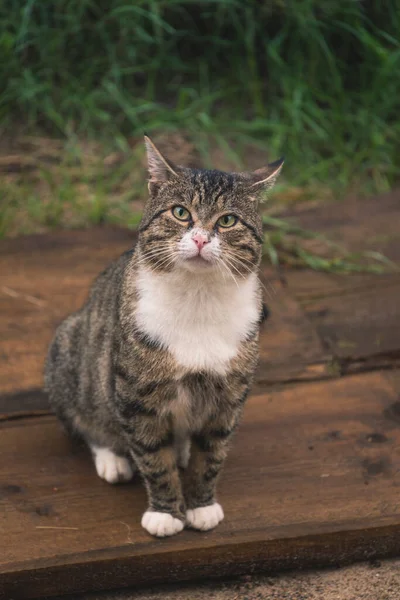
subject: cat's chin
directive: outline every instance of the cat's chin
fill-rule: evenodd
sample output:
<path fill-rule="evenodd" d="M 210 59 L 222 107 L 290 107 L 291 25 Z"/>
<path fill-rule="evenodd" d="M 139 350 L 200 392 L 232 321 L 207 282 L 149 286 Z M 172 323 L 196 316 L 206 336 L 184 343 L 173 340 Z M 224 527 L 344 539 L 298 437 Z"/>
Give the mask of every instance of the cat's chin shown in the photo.
<path fill-rule="evenodd" d="M 200 256 L 195 256 L 195 257 L 184 259 L 181 264 L 183 268 L 192 272 L 201 272 L 207 270 L 211 270 L 215 268 L 215 264 L 205 259 Z"/>

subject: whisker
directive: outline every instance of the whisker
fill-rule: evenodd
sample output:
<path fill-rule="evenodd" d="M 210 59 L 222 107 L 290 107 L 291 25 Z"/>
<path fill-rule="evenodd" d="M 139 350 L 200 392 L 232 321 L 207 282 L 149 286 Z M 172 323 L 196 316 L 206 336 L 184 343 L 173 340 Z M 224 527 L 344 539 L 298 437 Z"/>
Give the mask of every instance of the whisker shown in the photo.
<path fill-rule="evenodd" d="M 241 262 L 235 257 L 227 253 L 224 257 L 230 266 L 230 267 L 235 269 L 244 279 L 247 276 L 237 271 L 239 270 L 235 267 L 234 260 L 237 264 Z M 260 279 L 259 281 L 261 286 L 264 290 L 268 298 L 272 300 L 272 295 L 271 293 L 266 287 Z M 250 275 L 253 271 L 249 269 L 246 265 L 241 264 L 241 265 Z M 275 296 L 276 292 L 274 288 L 272 288 Z"/>
<path fill-rule="evenodd" d="M 167 267 L 171 265 L 175 260 L 176 257 L 174 256 L 168 256 L 159 261 L 156 261 L 155 266 L 156 268 L 163 267 Z"/>
<path fill-rule="evenodd" d="M 144 258 L 150 258 L 154 256 L 158 256 L 168 254 L 175 251 L 168 248 L 163 248 L 165 249 L 154 249 L 150 251 L 146 252 L 143 252 L 139 259 Z"/>
<path fill-rule="evenodd" d="M 155 250 L 145 253 L 138 257 L 139 264 L 147 263 L 146 261 L 155 257 L 159 260 L 154 261 L 156 265 L 162 264 L 160 263 L 166 261 L 169 259 L 175 259 L 179 253 L 175 249 L 166 248 L 155 251 Z"/>
<path fill-rule="evenodd" d="M 217 257 L 217 265 L 220 266 L 222 265 L 227 271 L 234 281 L 237 287 L 239 288 L 238 282 L 229 268 L 224 262 L 221 258 Z M 221 272 L 222 274 L 222 271 Z"/>
<path fill-rule="evenodd" d="M 236 267 L 233 262 L 229 260 L 229 257 L 224 257 L 226 262 L 227 262 L 229 266 L 235 270 L 242 279 L 245 279 L 246 277 L 246 275 L 242 274 Z"/>
<path fill-rule="evenodd" d="M 164 249 L 164 252 L 163 250 L 156 252 L 148 253 L 138 257 L 138 262 L 141 264 L 152 258 L 162 258 L 166 257 L 167 258 L 173 256 L 177 256 L 178 254 L 176 251 L 168 249 Z"/>
<path fill-rule="evenodd" d="M 270 299 L 272 299 L 272 295 L 276 296 L 277 292 L 275 287 L 274 286 L 271 282 L 267 281 L 266 282 L 269 288 L 269 291 L 267 288 L 261 280 L 260 279 L 260 283 L 263 288 Z M 241 259 L 240 261 L 236 256 L 232 254 L 228 251 L 227 253 L 226 251 L 226 256 L 232 259 L 236 264 L 241 263 Z M 247 270 L 250 274 L 252 272 L 251 270 L 247 268 L 247 266 L 242 264 L 241 266 Z"/>
<path fill-rule="evenodd" d="M 246 262 L 254 266 L 254 262 L 249 259 L 245 258 L 246 257 L 241 257 L 240 261 Z M 237 256 L 233 254 L 230 250 L 227 250 L 226 253 L 228 253 L 230 255 L 235 256 L 236 259 L 237 257 Z"/>

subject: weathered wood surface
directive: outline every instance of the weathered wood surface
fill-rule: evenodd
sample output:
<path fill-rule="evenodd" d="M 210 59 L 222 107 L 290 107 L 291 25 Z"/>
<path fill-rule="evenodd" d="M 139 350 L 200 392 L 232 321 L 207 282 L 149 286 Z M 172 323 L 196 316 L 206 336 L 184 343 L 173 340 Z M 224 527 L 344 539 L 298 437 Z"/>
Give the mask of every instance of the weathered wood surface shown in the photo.
<path fill-rule="evenodd" d="M 400 366 L 400 272 L 386 275 L 331 275 L 307 271 L 293 271 L 286 272 L 286 282 L 291 295 L 315 329 L 330 361 L 330 368 L 343 374 L 376 368 L 392 368 L 395 364 Z M 301 227 L 317 232 L 324 233 L 332 240 L 344 245 L 347 249 L 354 252 L 371 251 L 378 252 L 400 265 L 400 191 L 395 191 L 378 197 L 362 199 L 309 208 L 299 207 L 292 218 Z"/>
<path fill-rule="evenodd" d="M 379 196 L 362 198 L 348 198 L 330 203 L 315 203 L 295 205 L 283 214 L 305 229 L 324 234 L 332 241 L 343 244 L 352 252 L 369 251 L 380 252 L 395 261 L 400 261 L 400 188 L 391 192 Z"/>
<path fill-rule="evenodd" d="M 393 367 L 394 363 L 400 365 L 400 274 L 372 276 L 358 275 L 350 277 L 309 272 L 289 272 L 287 276 L 289 289 L 308 320 L 316 330 L 326 352 L 336 363 L 342 374 L 357 369 Z"/>
<path fill-rule="evenodd" d="M 5 541 L 0 560 L 0 588 L 5 598 L 24 598 L 160 581 L 184 580 L 196 577 L 239 573 L 255 569 L 271 569 L 319 564 L 330 564 L 400 553 L 400 423 L 399 382 L 391 381 L 382 373 L 371 373 L 329 381 L 290 386 L 252 395 L 219 486 L 219 497 L 225 508 L 226 520 L 213 532 L 205 534 L 188 531 L 168 540 L 154 540 L 140 528 L 140 516 L 146 506 L 144 490 L 140 482 L 112 487 L 97 477 L 87 451 L 73 445 L 60 431 L 58 424 L 52 416 L 3 422 L 0 426 L 1 486 L 0 530 Z"/>
<path fill-rule="evenodd" d="M 34 235 L 19 239 L 3 240 L 0 245 L 0 394 L 42 387 L 43 364 L 46 350 L 56 326 L 64 317 L 81 306 L 86 296 L 90 283 L 114 258 L 133 245 L 135 239 L 132 232 L 120 229 L 108 228 L 104 230 L 99 229 L 71 232 L 59 232 L 47 235 Z"/>
<path fill-rule="evenodd" d="M 169 540 L 153 540 L 140 528 L 140 516 L 145 508 L 145 493 L 140 481 L 114 487 L 102 482 L 96 475 L 87 451 L 68 440 L 48 411 L 46 398 L 41 391 L 43 361 L 49 340 L 61 319 L 82 304 L 91 281 L 111 260 L 134 243 L 134 234 L 120 229 L 106 228 L 2 241 L 0 249 L 0 598 L 26 598 L 163 581 L 175 581 L 274 569 L 335 564 L 362 559 L 400 554 L 400 279 L 398 275 L 344 277 L 301 271 L 285 272 L 286 286 L 267 268 L 264 272 L 267 302 L 272 312 L 261 337 L 262 354 L 257 380 L 220 483 L 219 493 L 227 518 L 214 532 L 203 534 L 187 531 Z M 395 220 L 400 195 L 387 195 L 354 208 L 352 204 L 342 206 L 343 214 L 335 207 L 299 210 L 295 218 L 304 226 L 337 236 L 355 250 L 361 249 L 376 230 L 375 250 L 385 251 L 393 260 L 400 257 L 399 219 Z"/>

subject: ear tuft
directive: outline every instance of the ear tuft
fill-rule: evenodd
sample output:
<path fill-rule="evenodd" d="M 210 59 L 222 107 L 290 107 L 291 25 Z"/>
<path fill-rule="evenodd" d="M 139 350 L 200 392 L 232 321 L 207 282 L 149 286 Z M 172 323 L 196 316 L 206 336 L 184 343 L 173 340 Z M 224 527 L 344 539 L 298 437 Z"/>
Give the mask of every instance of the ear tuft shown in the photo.
<path fill-rule="evenodd" d="M 284 159 L 283 157 L 278 160 L 274 162 L 267 165 L 267 166 L 252 172 L 251 177 L 253 181 L 250 187 L 257 187 L 267 189 L 271 189 L 275 183 L 284 163 Z"/>
<path fill-rule="evenodd" d="M 156 147 L 150 138 L 145 134 L 144 139 L 146 148 L 148 164 L 148 169 L 150 177 L 149 184 L 161 184 L 169 180 L 172 175 L 177 175 L 175 168 L 171 162 L 166 159 Z"/>

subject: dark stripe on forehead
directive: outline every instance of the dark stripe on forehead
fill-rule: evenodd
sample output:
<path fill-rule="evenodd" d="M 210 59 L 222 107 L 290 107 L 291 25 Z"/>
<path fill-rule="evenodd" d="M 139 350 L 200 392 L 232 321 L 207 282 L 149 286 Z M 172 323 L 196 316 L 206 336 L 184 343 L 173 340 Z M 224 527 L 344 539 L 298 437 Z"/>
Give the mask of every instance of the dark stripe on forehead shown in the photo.
<path fill-rule="evenodd" d="M 246 221 L 242 218 L 240 219 L 242 223 L 242 224 L 248 228 L 252 234 L 255 239 L 261 244 L 263 244 L 264 240 L 263 237 L 258 234 L 254 226 L 253 226 Z"/>
<path fill-rule="evenodd" d="M 154 214 L 151 218 L 148 223 L 143 226 L 140 226 L 139 228 L 139 232 L 141 232 L 146 231 L 151 224 L 156 219 L 161 215 L 169 210 L 169 208 L 163 208 L 165 209 L 161 209 Z"/>
<path fill-rule="evenodd" d="M 227 191 L 228 190 L 222 189 L 215 195 L 214 200 L 215 204 L 217 204 L 219 199 L 223 196 L 224 196 Z"/>
<path fill-rule="evenodd" d="M 233 188 L 234 179 L 231 175 L 220 171 L 206 170 L 194 170 L 191 182 L 195 190 L 194 198 L 195 196 L 198 200 L 198 204 L 206 204 L 211 205 L 215 204 L 220 197 L 224 194 L 229 195 Z"/>

